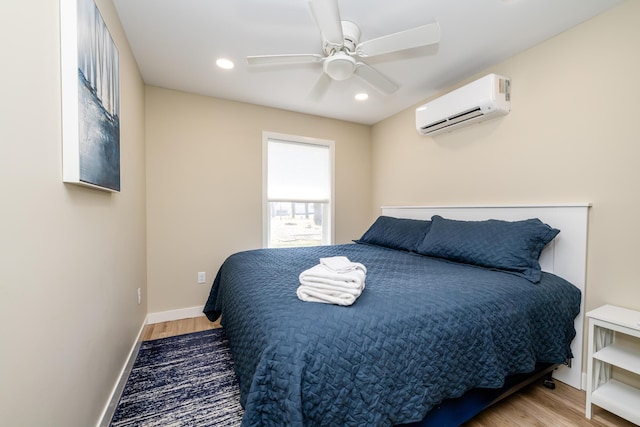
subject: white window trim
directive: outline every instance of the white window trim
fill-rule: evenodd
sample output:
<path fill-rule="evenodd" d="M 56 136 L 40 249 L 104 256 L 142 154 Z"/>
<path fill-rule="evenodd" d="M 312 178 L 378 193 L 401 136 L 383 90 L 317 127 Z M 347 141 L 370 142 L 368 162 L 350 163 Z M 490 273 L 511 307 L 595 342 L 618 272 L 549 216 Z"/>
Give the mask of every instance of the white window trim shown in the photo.
<path fill-rule="evenodd" d="M 335 141 L 280 133 L 268 131 L 263 131 L 262 152 L 262 204 L 263 236 L 262 248 L 267 248 L 269 243 L 269 216 L 267 190 L 268 143 L 269 139 L 273 139 L 285 141 L 290 141 L 296 143 L 322 145 L 329 147 L 330 155 L 331 174 L 330 178 L 331 182 L 330 197 L 330 212 L 331 220 L 329 226 L 329 244 L 333 244 L 335 240 Z"/>

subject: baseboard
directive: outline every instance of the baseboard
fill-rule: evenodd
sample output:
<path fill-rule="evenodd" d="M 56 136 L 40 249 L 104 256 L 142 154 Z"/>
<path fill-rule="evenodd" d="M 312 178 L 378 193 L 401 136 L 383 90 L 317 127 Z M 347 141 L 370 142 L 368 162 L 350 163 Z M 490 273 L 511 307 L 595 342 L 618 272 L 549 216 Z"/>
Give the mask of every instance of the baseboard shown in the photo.
<path fill-rule="evenodd" d="M 142 335 L 144 328 L 147 323 L 147 319 L 146 317 L 141 326 L 136 339 L 130 351 L 126 362 L 121 370 L 117 381 L 111 393 L 110 398 L 102 413 L 98 427 L 106 427 L 110 425 L 112 419 L 124 388 L 138 353 L 142 340 Z"/>
<path fill-rule="evenodd" d="M 149 313 L 147 317 L 147 324 L 153 324 L 163 322 L 190 318 L 203 316 L 203 306 L 192 307 L 166 311 L 153 313 Z"/>

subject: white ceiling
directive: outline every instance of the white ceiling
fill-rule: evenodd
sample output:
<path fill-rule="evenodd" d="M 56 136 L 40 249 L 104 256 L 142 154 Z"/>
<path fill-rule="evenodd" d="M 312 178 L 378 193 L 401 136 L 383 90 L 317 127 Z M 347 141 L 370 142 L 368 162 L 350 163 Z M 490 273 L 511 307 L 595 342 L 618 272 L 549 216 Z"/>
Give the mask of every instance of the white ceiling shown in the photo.
<path fill-rule="evenodd" d="M 338 0 L 341 19 L 355 22 L 361 29 L 361 42 L 436 21 L 441 25 L 441 39 L 439 44 L 367 59 L 367 63 L 402 86 L 396 94 L 384 96 L 356 77 L 340 82 L 334 81 L 320 101 L 315 101 L 308 96 L 322 72 L 322 64 L 247 66 L 247 55 L 321 53 L 321 38 L 307 0 L 113 0 L 146 84 L 188 92 L 367 124 L 373 124 L 415 104 L 509 57 L 568 29 L 624 1 L 622 0 Z M 221 70 L 214 63 L 219 56 L 231 59 L 236 64 L 233 70 Z M 367 101 L 355 101 L 354 94 L 365 91 L 371 95 Z"/>

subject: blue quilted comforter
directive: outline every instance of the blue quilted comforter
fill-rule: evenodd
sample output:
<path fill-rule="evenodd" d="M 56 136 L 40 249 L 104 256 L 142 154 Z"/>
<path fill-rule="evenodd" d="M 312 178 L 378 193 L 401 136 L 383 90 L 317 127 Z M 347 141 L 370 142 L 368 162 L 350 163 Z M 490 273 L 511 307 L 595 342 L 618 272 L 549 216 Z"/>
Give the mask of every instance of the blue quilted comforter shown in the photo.
<path fill-rule="evenodd" d="M 212 321 L 220 315 L 229 341 L 245 410 L 242 426 L 384 426 L 420 421 L 434 405 L 446 398 L 457 397 L 474 387 L 498 388 L 507 375 L 532 371 L 536 362 L 561 363 L 572 356 L 569 345 L 575 334 L 573 322 L 579 312 L 580 290 L 553 274 L 544 273 L 541 282 L 536 284 L 510 274 L 362 244 L 349 244 L 306 248 L 253 250 L 232 255 L 222 265 L 215 280 L 204 311 Z M 300 301 L 296 295 L 299 273 L 317 264 L 320 257 L 343 255 L 368 267 L 366 287 L 354 305 L 346 307 Z"/>

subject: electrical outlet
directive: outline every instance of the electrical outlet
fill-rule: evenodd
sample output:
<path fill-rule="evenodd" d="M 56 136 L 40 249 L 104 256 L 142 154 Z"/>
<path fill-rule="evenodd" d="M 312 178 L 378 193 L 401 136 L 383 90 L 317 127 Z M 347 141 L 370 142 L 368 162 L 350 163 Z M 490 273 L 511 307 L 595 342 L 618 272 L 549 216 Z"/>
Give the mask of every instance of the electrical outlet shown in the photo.
<path fill-rule="evenodd" d="M 142 296 L 141 292 L 141 288 L 137 288 L 137 304 L 140 305 L 141 303 L 141 296 Z"/>
<path fill-rule="evenodd" d="M 202 284 L 206 283 L 206 272 L 198 272 L 197 277 L 197 282 L 198 284 Z"/>

